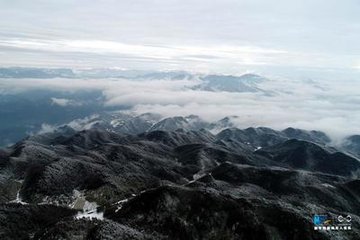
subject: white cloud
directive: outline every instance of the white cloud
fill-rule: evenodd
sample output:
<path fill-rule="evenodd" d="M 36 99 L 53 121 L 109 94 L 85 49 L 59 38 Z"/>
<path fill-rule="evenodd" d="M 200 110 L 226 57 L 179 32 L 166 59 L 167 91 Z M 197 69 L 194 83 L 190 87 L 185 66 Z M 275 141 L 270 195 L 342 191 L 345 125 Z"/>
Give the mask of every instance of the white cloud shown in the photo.
<path fill-rule="evenodd" d="M 340 67 L 351 68 L 358 63 L 359 47 L 358 40 L 360 36 L 359 25 L 359 3 L 355 0 L 341 2 L 334 0 L 301 1 L 297 2 L 285 0 L 270 1 L 264 0 L 212 0 L 211 2 L 203 0 L 172 0 L 138 1 L 128 0 L 116 1 L 112 0 L 90 1 L 80 0 L 74 1 L 70 0 L 54 1 L 34 0 L 30 1 L 0 1 L 0 14 L 3 18 L 0 22 L 0 51 L 8 57 L 0 59 L 1 65 L 15 65 L 105 67 L 117 66 L 135 69 L 179 69 L 192 70 L 196 69 L 213 70 L 224 72 L 245 66 L 296 66 L 336 68 Z"/>
<path fill-rule="evenodd" d="M 0 89 L 14 90 L 45 89 L 64 91 L 91 90 L 101 90 L 105 98 L 105 104 L 109 106 L 130 106 L 136 113 L 155 112 L 167 116 L 197 114 L 208 120 L 214 121 L 226 116 L 233 115 L 240 116 L 237 123 L 240 128 L 252 126 L 266 126 L 281 129 L 288 127 L 322 130 L 330 134 L 334 138 L 340 138 L 346 135 L 360 133 L 360 112 L 359 108 L 360 100 L 358 93 L 360 82 L 348 81 L 339 82 L 335 81 L 300 81 L 278 78 L 262 83 L 259 87 L 274 94 L 269 95 L 261 93 L 211 92 L 191 89 L 199 80 L 195 77 L 194 79 L 180 80 L 141 80 L 137 81 L 124 79 L 91 79 L 87 80 L 81 79 L 17 79 L 5 80 L 0 83 Z M 67 99 L 56 99 L 57 102 L 64 105 L 68 103 Z"/>
<path fill-rule="evenodd" d="M 53 61 L 58 63 L 66 61 L 71 61 L 72 67 L 79 67 L 89 65 L 95 67 L 103 64 L 102 61 L 107 64 L 110 60 L 115 64 L 122 65 L 128 67 L 129 61 L 137 65 L 159 68 L 161 66 L 171 69 L 186 70 L 197 70 L 208 71 L 221 68 L 223 72 L 230 68 L 249 66 L 256 67 L 267 66 L 337 68 L 341 67 L 350 69 L 353 68 L 354 57 L 342 56 L 343 62 L 338 61 L 339 56 L 335 57 L 330 54 L 318 53 L 302 51 L 290 51 L 282 49 L 260 47 L 255 45 L 237 44 L 204 44 L 198 45 L 194 44 L 190 45 L 177 44 L 173 45 L 165 44 L 158 45 L 150 44 L 132 44 L 116 41 L 112 41 L 84 39 L 80 40 L 68 39 L 46 39 L 24 38 L 12 38 L 0 36 L 0 49 L 13 49 L 13 53 L 8 55 L 10 59 L 20 53 L 26 62 L 31 54 L 47 56 L 43 64 L 39 58 L 37 62 L 41 65 L 47 65 Z M 9 58 L 2 64 L 9 64 Z M 55 60 L 49 61 L 50 58 Z"/>
<path fill-rule="evenodd" d="M 260 0 L 211 0 L 165 0 L 143 1 L 124 0 L 78 1 L 69 0 L 53 1 L 34 0 L 30 1 L 0 1 L 0 45 L 0 65 L 79 67 L 118 67 L 132 69 L 159 70 L 183 70 L 239 74 L 247 70 L 269 74 L 287 74 L 290 78 L 265 83 L 260 87 L 278 93 L 271 96 L 255 93 L 217 93 L 189 90 L 196 80 L 173 81 L 161 80 L 136 82 L 123 79 L 54 79 L 50 80 L 32 79 L 0 79 L 0 93 L 45 89 L 62 91 L 99 90 L 103 92 L 107 105 L 129 105 L 139 112 L 155 111 L 167 115 L 195 113 L 214 120 L 226 115 L 239 115 L 239 127 L 264 125 L 277 128 L 290 126 L 326 130 L 335 136 L 360 132 L 359 93 L 360 20 L 358 0 L 339 1 L 335 0 L 274 1 Z M 54 104 L 64 106 L 75 103 L 69 99 L 53 99 Z M 293 81 L 295 74 L 302 79 L 315 76 L 315 83 Z"/>
<path fill-rule="evenodd" d="M 56 126 L 44 123 L 41 125 L 41 129 L 36 133 L 38 134 L 42 134 L 46 133 L 53 132 L 56 130 Z M 32 135 L 31 133 L 30 135 Z"/>
<path fill-rule="evenodd" d="M 257 47 L 258 46 L 220 45 L 208 45 L 204 46 L 182 45 L 152 45 L 128 44 L 120 42 L 99 40 L 78 40 L 58 39 L 56 40 L 42 39 L 0 38 L 0 48 L 14 48 L 23 51 L 32 51 L 49 52 L 49 54 L 60 53 L 68 54 L 70 56 L 75 53 L 92 54 L 115 56 L 123 58 L 137 58 L 138 61 L 145 60 L 162 61 L 172 63 L 184 64 L 188 61 L 193 62 L 203 62 L 211 65 L 212 62 L 229 61 L 233 63 L 251 65 L 265 65 L 280 61 L 287 52 L 283 50 Z"/>
<path fill-rule="evenodd" d="M 73 106 L 80 106 L 83 105 L 79 102 L 73 101 L 75 100 L 60 98 L 51 98 L 52 104 L 54 104 L 62 107 Z"/>
<path fill-rule="evenodd" d="M 360 70 L 360 64 L 353 66 L 354 69 Z"/>
<path fill-rule="evenodd" d="M 95 124 L 99 121 L 98 118 L 99 116 L 95 114 L 88 117 L 82 118 L 80 119 L 76 119 L 68 123 L 66 123 L 66 125 L 77 131 L 80 131 L 89 129 Z M 55 131 L 60 127 L 65 125 L 53 125 L 45 123 L 44 122 L 41 126 L 40 130 L 36 133 L 39 134 L 51 133 Z M 33 135 L 33 133 L 28 133 L 29 135 Z"/>

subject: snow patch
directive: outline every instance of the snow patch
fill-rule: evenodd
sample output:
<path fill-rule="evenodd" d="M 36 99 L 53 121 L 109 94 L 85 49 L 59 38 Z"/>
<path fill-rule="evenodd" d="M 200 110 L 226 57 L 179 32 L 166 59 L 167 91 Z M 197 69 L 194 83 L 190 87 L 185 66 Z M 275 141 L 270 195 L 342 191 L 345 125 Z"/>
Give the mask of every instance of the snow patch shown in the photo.
<path fill-rule="evenodd" d="M 120 210 L 121 210 L 122 207 L 124 203 L 128 202 L 130 200 L 128 198 L 126 199 L 121 200 L 116 203 L 117 207 L 118 208 L 114 211 L 117 212 Z"/>
<path fill-rule="evenodd" d="M 327 183 L 325 183 L 321 184 L 321 185 L 327 188 L 336 188 L 336 187 L 332 185 Z"/>
<path fill-rule="evenodd" d="M 111 120 L 110 125 L 114 128 L 116 128 L 125 124 L 125 121 L 120 119 L 113 119 L 115 120 Z"/>
<path fill-rule="evenodd" d="M 81 191 L 73 190 L 73 195 L 75 199 L 75 201 L 68 206 L 71 208 L 80 210 L 75 217 L 77 219 L 86 218 L 103 220 L 104 218 L 103 214 L 104 215 L 103 211 L 98 211 L 98 207 L 99 207 L 96 202 L 90 202 L 86 200 L 84 195 Z"/>
<path fill-rule="evenodd" d="M 20 189 L 17 193 L 16 198 L 15 200 L 11 201 L 11 203 L 21 203 L 19 204 L 25 205 L 29 203 L 24 202 L 21 197 L 20 194 Z"/>
<path fill-rule="evenodd" d="M 87 218 L 91 220 L 91 219 L 95 219 L 104 220 L 104 215 L 103 217 L 104 213 L 102 212 L 97 212 L 97 210 L 93 211 L 87 212 L 80 212 L 74 217 L 77 219 Z"/>

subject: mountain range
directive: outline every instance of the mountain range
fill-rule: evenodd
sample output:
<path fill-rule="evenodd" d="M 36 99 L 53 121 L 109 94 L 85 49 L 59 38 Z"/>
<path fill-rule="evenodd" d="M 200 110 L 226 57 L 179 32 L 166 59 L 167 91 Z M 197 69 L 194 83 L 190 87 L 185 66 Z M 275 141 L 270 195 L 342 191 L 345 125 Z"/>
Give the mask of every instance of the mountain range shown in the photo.
<path fill-rule="evenodd" d="M 104 86 L 115 81 L 120 84 L 127 81 L 140 85 L 146 86 L 157 81 L 167 81 L 170 86 L 176 82 L 180 89 L 188 92 L 215 92 L 271 94 L 271 92 L 262 88 L 261 84 L 270 81 L 266 78 L 255 74 L 245 74 L 237 76 L 225 75 L 210 75 L 176 71 L 161 72 L 112 69 L 81 69 L 59 68 L 48 68 L 2 67 L 0 71 L 0 116 L 0 146 L 5 146 L 13 144 L 28 135 L 40 131 L 43 124 L 54 125 L 64 124 L 72 120 L 86 117 L 90 115 L 115 110 L 131 109 L 135 104 L 125 102 L 115 105 L 107 103 L 108 99 Z M 72 80 L 81 82 L 86 87 L 72 89 L 71 84 Z M 53 83 L 59 83 L 62 79 L 70 84 L 60 88 L 52 86 Z M 85 88 L 91 86 L 96 81 L 96 87 Z M 132 87 L 127 94 L 132 94 Z"/>
<path fill-rule="evenodd" d="M 312 239 L 360 239 L 360 199 L 360 167 L 357 137 L 353 136 L 339 148 L 331 145 L 330 139 L 325 133 L 291 128 L 279 131 L 264 127 L 240 129 L 231 125 L 231 117 L 210 124 L 195 115 L 163 118 L 156 114 L 131 115 L 122 113 L 109 113 L 91 117 L 85 121 L 59 126 L 51 131 L 26 138 L 11 146 L 0 151 L 0 239 L 7 239 Z M 327 214 L 331 216 L 352 215 L 352 231 L 316 231 L 312 222 L 313 214 Z"/>

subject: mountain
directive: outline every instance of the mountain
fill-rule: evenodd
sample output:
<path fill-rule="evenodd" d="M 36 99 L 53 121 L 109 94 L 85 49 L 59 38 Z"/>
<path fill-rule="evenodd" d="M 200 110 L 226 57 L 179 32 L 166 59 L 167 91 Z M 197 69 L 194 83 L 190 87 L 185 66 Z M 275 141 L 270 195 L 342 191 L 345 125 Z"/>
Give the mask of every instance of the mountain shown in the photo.
<path fill-rule="evenodd" d="M 236 116 L 227 116 L 215 122 L 209 124 L 208 128 L 211 132 L 216 133 L 217 133 L 224 129 L 236 127 L 236 120 L 240 117 Z"/>
<path fill-rule="evenodd" d="M 251 127 L 244 129 L 240 129 L 236 127 L 240 118 L 239 116 L 229 116 L 213 122 L 204 121 L 201 117 L 194 115 L 184 116 L 178 116 L 163 118 L 160 114 L 148 113 L 140 114 L 126 113 L 122 111 L 114 111 L 112 112 L 104 112 L 100 114 L 94 115 L 84 119 L 79 119 L 61 126 L 73 128 L 76 130 L 84 130 L 94 128 L 109 131 L 116 133 L 129 134 L 138 134 L 146 132 L 159 131 L 175 131 L 181 129 L 185 131 L 198 130 L 203 130 L 216 135 L 219 142 L 221 141 L 225 144 L 237 144 L 252 150 L 280 143 L 290 139 L 297 139 L 317 143 L 325 146 L 331 146 L 331 139 L 324 133 L 320 131 L 310 131 L 301 129 L 289 128 L 279 131 L 264 127 Z"/>
<path fill-rule="evenodd" d="M 120 112 L 114 112 L 112 113 L 105 113 L 107 117 L 104 119 L 104 114 L 99 115 L 96 119 L 97 123 L 94 127 L 121 133 L 134 134 L 139 134 L 144 132 L 149 129 L 162 118 L 160 115 L 151 113 L 146 113 L 138 115 L 125 114 Z"/>
<path fill-rule="evenodd" d="M 267 157 L 272 160 L 284 164 L 288 167 L 297 169 L 301 169 L 309 171 L 320 172 L 337 175 L 350 176 L 357 173 L 360 168 L 360 162 L 357 160 L 341 152 L 332 153 L 323 148 L 318 145 L 313 143 L 295 139 L 292 139 L 274 146 L 260 149 L 255 153 Z"/>
<path fill-rule="evenodd" d="M 230 146 L 237 147 L 243 150 L 247 149 L 251 151 L 256 151 L 261 149 L 261 148 L 273 146 L 284 142 L 288 140 L 293 139 L 304 140 L 309 142 L 313 142 L 324 146 L 329 144 L 330 140 L 328 136 L 324 133 L 319 131 L 309 131 L 300 129 L 288 128 L 281 131 L 277 131 L 269 128 L 263 127 L 240 129 L 232 127 L 230 127 L 218 133 L 216 136 L 217 141 L 225 145 Z M 232 126 L 231 123 L 227 125 Z M 226 124 L 222 125 L 226 127 Z"/>
<path fill-rule="evenodd" d="M 316 131 L 312 130 L 313 131 L 307 131 L 299 129 L 297 129 L 289 127 L 289 128 L 284 129 L 282 132 L 285 136 L 291 139 L 299 139 L 308 141 L 312 141 L 318 143 L 327 144 L 331 142 L 331 139 L 324 133 L 320 131 Z"/>
<path fill-rule="evenodd" d="M 192 74 L 184 71 L 171 71 L 169 72 L 159 72 L 149 73 L 141 75 L 138 75 L 137 78 L 146 79 L 151 79 L 155 80 L 162 79 L 177 80 L 190 79 L 194 77 Z"/>
<path fill-rule="evenodd" d="M 194 90 L 213 91 L 238 92 L 257 92 L 268 93 L 259 87 L 260 84 L 270 80 L 257 74 L 244 74 L 239 76 L 227 75 L 208 75 L 185 72 L 186 71 L 141 71 L 117 69 L 79 69 L 55 68 L 34 68 L 14 67 L 4 68 L 4 67 L 0 69 L 0 78 L 10 78 L 25 79 L 29 78 L 46 79 L 60 78 L 81 79 L 105 79 L 114 78 L 119 80 L 124 79 L 130 79 L 134 81 L 170 80 L 174 81 L 185 80 L 193 81 L 193 85 L 187 88 Z"/>
<path fill-rule="evenodd" d="M 255 74 L 245 74 L 240 76 L 222 75 L 204 75 L 182 71 L 151 71 L 131 70 L 112 68 L 97 68 L 81 69 L 59 68 L 46 68 L 24 67 L 0 67 L 0 78 L 125 78 L 134 80 L 139 79 L 157 80 L 162 79 L 175 80 L 192 79 L 196 76 L 214 86 L 217 84 L 222 84 L 230 86 L 231 82 L 236 82 L 236 86 L 243 84 L 250 85 L 255 85 L 268 79 Z"/>
<path fill-rule="evenodd" d="M 262 91 L 257 85 L 263 82 L 267 81 L 267 79 L 258 75 L 252 74 L 245 74 L 240 76 L 222 75 L 208 75 L 200 78 L 203 82 L 198 86 L 194 88 L 207 91 L 216 91 L 237 92 L 255 92 Z"/>
<path fill-rule="evenodd" d="M 194 130 L 198 130 L 202 128 L 206 128 L 209 124 L 203 120 L 199 117 L 194 115 L 189 115 L 191 116 L 183 117 L 179 116 L 166 118 L 156 123 L 150 128 L 149 127 L 149 131 L 161 130 L 168 131 L 174 131 L 178 129 Z"/>
<path fill-rule="evenodd" d="M 75 77 L 75 73 L 70 69 L 62 68 L 46 69 L 42 68 L 29 68 L 15 67 L 12 67 L 8 68 L 0 68 L 0 78 L 51 78 L 55 78 L 59 77 L 66 78 L 73 78 Z"/>
<path fill-rule="evenodd" d="M 357 159 L 319 143 L 319 134 L 310 134 L 306 131 L 291 135 L 300 139 L 289 138 L 286 133 L 268 128 L 226 129 L 216 135 L 203 128 L 198 130 L 191 123 L 199 122 L 196 116 L 170 118 L 157 125 L 164 129 L 148 130 L 141 133 L 130 133 L 138 123 L 140 128 L 149 121 L 155 121 L 156 115 L 148 114 L 136 116 L 113 113 L 81 123 L 78 130 L 65 126 L 50 132 L 27 138 L 10 147 L 0 151 L 0 209 L 1 239 L 25 239 L 31 237 L 35 239 L 82 239 L 90 236 L 94 239 L 354 239 L 360 238 L 360 197 L 359 178 L 360 164 Z M 352 220 L 352 231 L 313 231 L 312 214 L 325 214 L 335 217 L 351 213 Z M 304 136 L 311 137 L 309 141 L 303 140 Z M 108 124 L 117 119 L 116 124 Z M 134 125 L 126 125 L 127 120 Z"/>
<path fill-rule="evenodd" d="M 249 128 L 245 129 L 231 128 L 226 129 L 217 134 L 217 140 L 228 143 L 235 144 L 243 148 L 247 148 L 250 150 L 257 150 L 263 147 L 270 146 L 283 142 L 287 140 L 287 138 L 277 131 L 273 130 L 269 128 L 259 127 L 261 128 Z"/>
<path fill-rule="evenodd" d="M 233 93 L 254 92 L 261 94 L 269 94 L 267 90 L 262 88 L 261 84 L 270 80 L 264 77 L 253 74 L 246 74 L 237 76 L 227 75 L 209 75 L 179 71 L 141 71 L 112 68 L 77 69 L 63 68 L 49 68 L 1 67 L 0 76 L 1 81 L 0 88 L 0 146 L 7 146 L 15 143 L 25 137 L 43 130 L 43 126 L 58 126 L 77 119 L 97 114 L 101 115 L 110 111 L 122 111 L 131 109 L 136 106 L 131 103 L 124 104 L 118 103 L 116 105 L 108 104 L 108 86 L 105 82 L 112 82 L 116 85 L 122 86 L 130 81 L 150 90 L 153 82 L 168 82 L 170 87 L 174 81 L 175 90 L 192 92 L 201 91 L 217 91 Z M 127 131 L 132 134 L 140 133 L 162 119 L 151 119 L 142 127 L 140 122 L 131 123 L 126 121 L 127 126 L 121 126 L 123 132 Z M 231 125 L 219 122 L 213 126 L 213 132 L 217 132 Z M 70 80 L 78 81 L 75 85 L 84 84 L 84 88 L 73 87 L 65 82 Z M 64 79 L 64 84 L 58 87 L 54 87 L 54 82 L 58 86 L 60 79 Z M 197 129 L 204 126 L 193 126 Z M 115 119 L 114 124 L 118 124 Z"/>
<path fill-rule="evenodd" d="M 360 158 L 360 135 L 353 135 L 346 138 L 345 138 L 340 147 L 351 154 Z"/>

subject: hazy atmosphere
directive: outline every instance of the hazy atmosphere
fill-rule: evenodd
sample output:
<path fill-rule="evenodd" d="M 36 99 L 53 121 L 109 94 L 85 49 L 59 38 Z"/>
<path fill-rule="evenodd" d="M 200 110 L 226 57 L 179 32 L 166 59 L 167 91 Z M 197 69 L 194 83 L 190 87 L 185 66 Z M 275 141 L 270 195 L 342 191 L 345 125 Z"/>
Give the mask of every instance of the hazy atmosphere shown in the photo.
<path fill-rule="evenodd" d="M 105 79 L 99 74 L 95 79 L 79 78 L 74 81 L 57 79 L 47 80 L 31 79 L 25 74 L 22 79 L 2 79 L 0 85 L 2 93 L 40 89 L 70 91 L 86 89 L 99 90 L 104 95 L 103 104 L 110 106 L 127 106 L 136 112 L 158 112 L 166 116 L 195 113 L 207 119 L 213 119 L 230 115 L 240 115 L 239 126 L 268 126 L 280 129 L 290 126 L 323 130 L 334 136 L 341 137 L 354 132 L 359 133 L 360 112 L 359 107 L 360 46 L 357 42 L 360 38 L 360 2 L 353 0 L 341 1 L 330 0 L 305 1 L 225 0 L 208 2 L 203 0 L 187 1 L 168 0 L 142 1 L 118 1 L 112 0 L 80 1 L 62 0 L 4 1 L 0 2 L 0 64 L 4 67 L 34 67 L 49 68 L 90 69 L 165 71 L 188 71 L 191 76 L 175 81 L 159 75 L 156 79 L 137 81 L 125 77 Z M 239 76 L 246 73 L 259 74 L 268 80 L 258 84 L 261 91 L 241 92 L 214 91 L 210 92 L 196 87 L 198 77 L 205 74 L 232 75 Z M 53 102 L 65 106 L 71 104 L 71 99 Z"/>
<path fill-rule="evenodd" d="M 0 240 L 66 239 L 176 240 L 360 240 L 360 0 L 0 0 Z"/>
<path fill-rule="evenodd" d="M 240 116 L 236 121 L 237 126 L 243 128 L 251 126 L 266 126 L 281 130 L 291 126 L 311 130 L 315 129 L 325 131 L 332 137 L 336 139 L 344 137 L 353 133 L 360 133 L 360 113 L 359 109 L 360 99 L 358 91 L 360 85 L 358 81 L 328 82 L 315 81 L 311 80 L 305 81 L 297 81 L 286 79 L 265 79 L 256 85 L 256 91 L 242 91 L 238 92 L 220 91 L 210 91 L 194 87 L 200 84 L 199 76 L 192 75 L 187 78 L 177 80 L 167 78 L 161 79 L 142 79 L 138 80 L 130 79 L 49 79 L 15 79 L 1 80 L 0 87 L 4 93 L 13 94 L 34 90 L 44 90 L 72 92 L 87 90 L 99 90 L 105 98 L 100 100 L 94 99 L 90 100 L 94 103 L 99 101 L 106 106 L 126 106 L 136 113 L 156 112 L 166 116 L 197 114 L 207 120 L 214 121 L 226 116 Z M 70 106 L 81 109 L 81 102 L 74 101 L 74 97 L 70 95 L 65 99 L 52 98 L 53 103 L 63 108 Z"/>
<path fill-rule="evenodd" d="M 41 67 L 45 68 L 96 69 L 167 71 L 183 70 L 192 73 L 207 74 L 211 73 L 240 75 L 247 73 L 260 74 L 268 79 L 260 85 L 268 92 L 208 92 L 190 87 L 197 84 L 195 77 L 175 81 L 160 77 L 150 83 L 123 78 L 117 79 L 87 79 L 67 80 L 63 79 L 39 80 L 1 80 L 1 91 L 5 93 L 35 89 L 60 90 L 71 91 L 85 89 L 100 90 L 105 98 L 104 104 L 113 106 L 130 105 L 135 112 L 155 111 L 167 116 L 175 114 L 188 114 L 195 113 L 205 118 L 214 119 L 229 115 L 241 115 L 240 126 L 268 126 L 279 128 L 294 126 L 309 129 L 321 129 L 335 136 L 344 136 L 352 132 L 360 132 L 358 125 L 360 119 L 359 104 L 360 48 L 358 42 L 360 38 L 360 2 L 351 0 L 340 2 L 331 0 L 305 1 L 279 1 L 274 2 L 259 0 L 234 1 L 230 0 L 214 1 L 210 4 L 203 0 L 189 1 L 118 1 L 110 0 L 82 1 L 17 1 L 1 1 L 0 16 L 0 64 L 4 67 Z M 71 99 L 60 104 L 71 103 Z"/>

